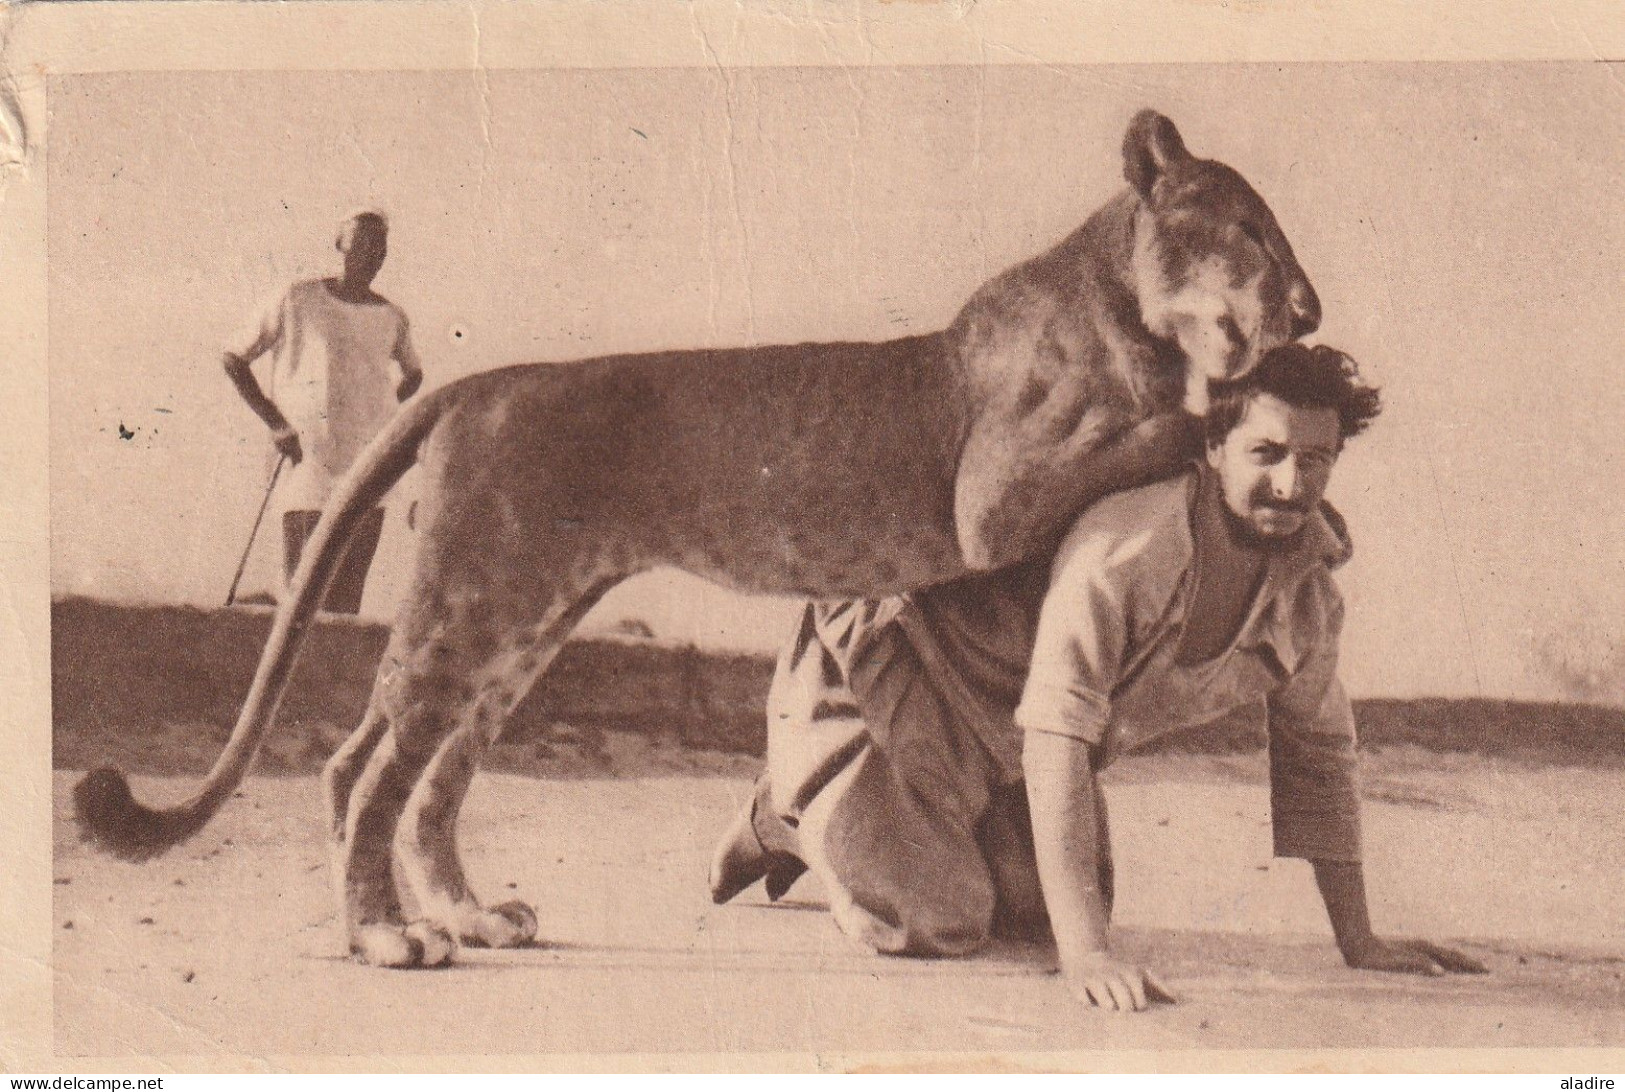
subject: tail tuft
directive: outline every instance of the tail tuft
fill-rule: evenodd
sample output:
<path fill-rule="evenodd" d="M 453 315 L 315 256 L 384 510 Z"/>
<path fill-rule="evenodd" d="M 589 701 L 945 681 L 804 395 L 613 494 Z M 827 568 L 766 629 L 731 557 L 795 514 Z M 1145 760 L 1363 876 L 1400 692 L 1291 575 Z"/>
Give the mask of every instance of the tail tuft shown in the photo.
<path fill-rule="evenodd" d="M 189 835 L 188 824 L 175 822 L 176 817 L 154 811 L 136 801 L 122 772 L 104 766 L 89 773 L 74 788 L 75 813 L 82 839 L 126 861 L 142 862 L 162 854 Z"/>
<path fill-rule="evenodd" d="M 293 670 L 302 641 L 358 522 L 413 465 L 419 448 L 449 404 L 459 397 L 455 383 L 404 409 L 366 448 L 329 502 L 306 548 L 289 595 L 279 606 L 268 643 L 262 653 L 247 698 L 225 748 L 192 798 L 158 810 L 137 802 L 123 773 L 109 767 L 93 770 L 74 787 L 75 812 L 82 841 L 123 860 L 140 863 L 158 856 L 200 831 L 241 782 L 275 716 L 278 700 Z"/>

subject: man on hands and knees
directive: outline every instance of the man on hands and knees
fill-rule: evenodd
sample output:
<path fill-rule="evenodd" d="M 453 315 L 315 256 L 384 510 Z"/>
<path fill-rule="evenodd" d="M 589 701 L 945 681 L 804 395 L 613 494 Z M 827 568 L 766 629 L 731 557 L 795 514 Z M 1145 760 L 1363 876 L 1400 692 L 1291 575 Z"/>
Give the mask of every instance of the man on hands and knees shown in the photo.
<path fill-rule="evenodd" d="M 841 929 L 881 953 L 963 955 L 998 933 L 1053 935 L 1071 992 L 1107 1010 L 1138 1010 L 1171 997 L 1150 972 L 1112 956 L 1107 939 L 1114 877 L 1100 773 L 1114 758 L 1167 734 L 1261 702 L 1267 711 L 1274 852 L 1311 861 L 1341 953 L 1350 967 L 1429 974 L 1484 971 L 1464 954 L 1426 941 L 1379 939 L 1369 924 L 1361 858 L 1354 719 L 1336 670 L 1344 606 L 1331 575 L 1352 549 L 1342 518 L 1322 499 L 1344 444 L 1379 414 L 1379 400 L 1348 357 L 1330 348 L 1292 344 L 1273 350 L 1246 378 L 1212 387 L 1204 459 L 1185 475 L 1106 497 L 1079 517 L 1054 558 L 880 602 L 811 603 L 780 661 L 770 697 L 767 771 L 716 852 L 711 871 L 712 898 L 721 903 L 764 876 L 775 899 L 808 867 L 821 875 Z"/>
<path fill-rule="evenodd" d="M 291 466 L 278 489 L 283 513 L 285 578 L 290 580 L 333 486 L 394 411 L 395 404 L 410 397 L 422 383 L 422 369 L 412 345 L 405 312 L 370 287 L 387 255 L 388 223 L 381 213 L 368 211 L 351 216 L 340 225 L 335 244 L 343 259 L 342 276 L 297 282 L 260 311 L 244 334 L 223 353 L 224 368 L 244 401 L 270 429 L 275 447 Z M 384 510 L 371 511 L 352 540 L 323 605 L 331 612 L 358 613 L 367 572 L 382 533 Z M 250 365 L 267 352 L 273 355 L 267 393 L 256 380 Z"/>

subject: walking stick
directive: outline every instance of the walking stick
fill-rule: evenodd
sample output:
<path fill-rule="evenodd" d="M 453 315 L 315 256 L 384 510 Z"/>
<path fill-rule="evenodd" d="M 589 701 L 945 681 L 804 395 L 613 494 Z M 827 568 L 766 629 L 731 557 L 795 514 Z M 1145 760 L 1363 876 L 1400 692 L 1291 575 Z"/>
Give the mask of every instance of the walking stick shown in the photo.
<path fill-rule="evenodd" d="M 269 503 L 280 473 L 287 459 L 286 454 L 280 455 L 271 475 L 247 542 L 226 597 L 226 606 L 233 606 L 235 595 L 249 559 L 251 550 Z"/>

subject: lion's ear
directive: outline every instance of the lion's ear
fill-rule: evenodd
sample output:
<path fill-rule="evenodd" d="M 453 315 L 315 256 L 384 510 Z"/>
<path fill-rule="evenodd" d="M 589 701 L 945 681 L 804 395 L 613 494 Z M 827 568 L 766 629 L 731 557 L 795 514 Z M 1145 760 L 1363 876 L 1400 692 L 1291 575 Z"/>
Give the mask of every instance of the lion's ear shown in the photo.
<path fill-rule="evenodd" d="M 1125 178 L 1142 197 L 1148 197 L 1156 181 L 1169 167 L 1190 157 L 1179 133 L 1171 120 L 1153 110 L 1147 109 L 1139 112 L 1130 123 L 1125 135 L 1123 149 Z"/>

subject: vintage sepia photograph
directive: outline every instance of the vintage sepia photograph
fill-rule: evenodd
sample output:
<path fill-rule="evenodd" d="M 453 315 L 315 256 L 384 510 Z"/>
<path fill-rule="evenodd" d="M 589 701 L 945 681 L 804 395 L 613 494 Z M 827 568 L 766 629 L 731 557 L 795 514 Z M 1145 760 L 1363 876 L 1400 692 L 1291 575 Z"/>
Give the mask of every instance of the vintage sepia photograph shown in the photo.
<path fill-rule="evenodd" d="M 1024 1060 L 1131 1051 L 1111 1068 L 1165 1068 L 1178 1053 L 1357 1052 L 1625 1049 L 1625 392 L 1625 114 L 1620 63 L 1601 60 L 1040 62 L 1006 56 L 919 62 L 256 66 L 221 64 L 55 72 L 42 82 L 47 385 L 50 831 L 50 1052 L 55 1059 L 415 1056 L 634 1069 L 859 1068 L 864 1058 Z"/>

